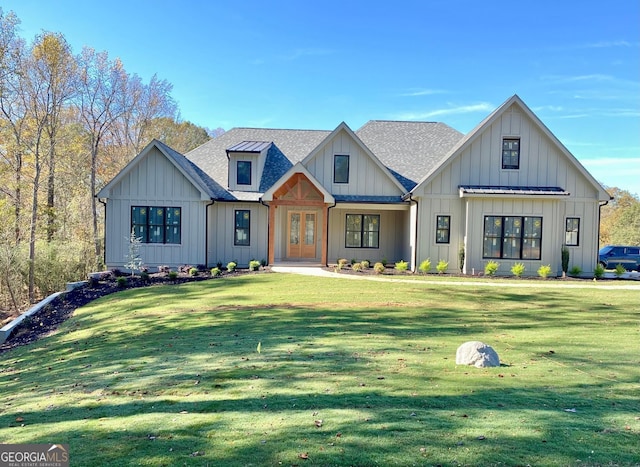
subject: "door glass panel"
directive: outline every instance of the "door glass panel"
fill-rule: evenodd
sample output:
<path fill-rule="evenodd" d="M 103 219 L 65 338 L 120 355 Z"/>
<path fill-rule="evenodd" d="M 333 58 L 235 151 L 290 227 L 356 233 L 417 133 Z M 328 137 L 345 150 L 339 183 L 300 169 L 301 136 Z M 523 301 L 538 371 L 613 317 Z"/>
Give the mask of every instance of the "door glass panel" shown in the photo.
<path fill-rule="evenodd" d="M 290 232 L 290 244 L 297 245 L 300 241 L 300 213 L 291 213 Z"/>
<path fill-rule="evenodd" d="M 315 244 L 315 240 L 314 236 L 315 230 L 315 214 L 305 214 L 305 245 L 311 245 Z"/>

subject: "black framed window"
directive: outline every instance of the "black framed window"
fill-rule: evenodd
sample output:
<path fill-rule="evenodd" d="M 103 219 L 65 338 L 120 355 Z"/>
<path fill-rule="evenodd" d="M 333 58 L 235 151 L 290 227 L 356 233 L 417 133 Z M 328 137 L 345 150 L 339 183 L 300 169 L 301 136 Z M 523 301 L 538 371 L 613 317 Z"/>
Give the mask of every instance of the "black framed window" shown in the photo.
<path fill-rule="evenodd" d="M 483 258 L 523 259 L 536 260 L 541 259 L 542 221 L 542 217 L 498 216 L 484 216 Z"/>
<path fill-rule="evenodd" d="M 346 214 L 346 223 L 345 246 L 348 248 L 379 248 L 380 215 Z"/>
<path fill-rule="evenodd" d="M 334 155 L 334 183 L 349 183 L 349 155 Z"/>
<path fill-rule="evenodd" d="M 246 246 L 250 245 L 250 210 L 236 210 L 235 215 L 234 245 L 239 246 Z"/>
<path fill-rule="evenodd" d="M 237 173 L 236 171 L 237 179 L 237 185 L 251 185 L 251 168 L 252 164 L 251 161 L 237 161 Z"/>
<path fill-rule="evenodd" d="M 445 244 L 450 243 L 450 216 L 446 215 L 438 215 L 436 225 L 436 243 Z"/>
<path fill-rule="evenodd" d="M 580 218 L 566 218 L 565 237 L 565 245 L 570 246 L 579 246 L 580 232 Z"/>
<path fill-rule="evenodd" d="M 520 155 L 520 138 L 504 138 L 502 144 L 502 169 L 519 169 Z"/>
<path fill-rule="evenodd" d="M 181 207 L 132 206 L 131 211 L 131 224 L 136 236 L 144 243 L 181 244 Z"/>

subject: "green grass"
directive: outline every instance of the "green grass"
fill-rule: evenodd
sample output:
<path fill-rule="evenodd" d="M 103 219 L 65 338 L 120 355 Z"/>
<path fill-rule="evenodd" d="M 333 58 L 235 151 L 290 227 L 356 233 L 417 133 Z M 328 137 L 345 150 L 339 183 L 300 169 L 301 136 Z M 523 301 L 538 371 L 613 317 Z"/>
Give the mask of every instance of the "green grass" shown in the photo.
<path fill-rule="evenodd" d="M 0 355 L 0 443 L 70 443 L 71 465 L 481 465 L 637 465 L 640 458 L 640 328 L 637 290 L 506 288 L 350 280 L 278 274 L 264 274 L 118 292 L 78 310 L 55 335 Z M 455 349 L 466 340 L 481 340 L 495 347 L 504 366 L 483 370 L 455 365 Z"/>

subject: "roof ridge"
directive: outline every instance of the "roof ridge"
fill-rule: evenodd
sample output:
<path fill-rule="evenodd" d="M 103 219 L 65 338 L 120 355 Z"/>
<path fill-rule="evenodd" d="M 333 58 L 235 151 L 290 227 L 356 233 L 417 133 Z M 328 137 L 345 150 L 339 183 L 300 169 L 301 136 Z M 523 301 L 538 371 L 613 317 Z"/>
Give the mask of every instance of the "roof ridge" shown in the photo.
<path fill-rule="evenodd" d="M 234 130 L 255 130 L 278 131 L 288 131 L 311 132 L 330 132 L 334 130 L 309 129 L 305 129 L 283 128 L 272 128 L 250 127 L 234 127 L 224 133 Z"/>

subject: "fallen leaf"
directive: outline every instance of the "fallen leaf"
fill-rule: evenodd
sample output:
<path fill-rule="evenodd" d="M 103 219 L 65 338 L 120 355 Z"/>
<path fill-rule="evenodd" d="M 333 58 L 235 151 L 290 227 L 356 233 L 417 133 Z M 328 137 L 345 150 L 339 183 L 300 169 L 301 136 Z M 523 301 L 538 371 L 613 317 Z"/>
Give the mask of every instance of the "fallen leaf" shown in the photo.
<path fill-rule="evenodd" d="M 485 436 L 481 435 L 482 436 L 478 436 L 477 439 L 480 440 L 485 440 L 486 438 Z"/>
<path fill-rule="evenodd" d="M 322 427 L 323 423 L 323 420 L 319 419 L 320 420 L 315 420 L 315 422 L 314 422 L 317 428 L 318 427 Z"/>
<path fill-rule="evenodd" d="M 192 453 L 191 452 L 190 457 L 196 457 L 203 456 L 205 453 L 202 451 L 196 451 Z"/>
<path fill-rule="evenodd" d="M 340 433 L 339 431 L 336 435 L 336 437 L 340 438 L 342 435 L 341 431 Z"/>
<path fill-rule="evenodd" d="M 298 458 L 307 460 L 308 459 L 309 459 L 308 453 L 300 453 L 298 456 Z"/>
<path fill-rule="evenodd" d="M 570 408 L 568 409 L 564 409 L 565 413 L 566 412 L 576 413 L 578 411 L 574 408 Z"/>
<path fill-rule="evenodd" d="M 24 420 L 24 418 L 22 417 L 18 417 L 14 420 L 16 420 L 16 422 L 23 422 Z"/>
<path fill-rule="evenodd" d="M 181 414 L 188 414 L 188 411 L 184 410 L 179 412 Z"/>

